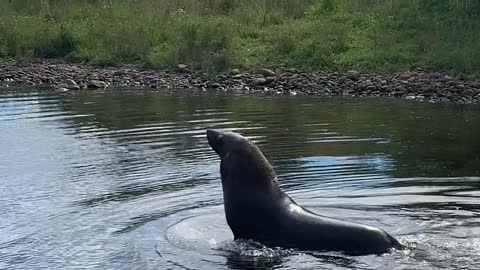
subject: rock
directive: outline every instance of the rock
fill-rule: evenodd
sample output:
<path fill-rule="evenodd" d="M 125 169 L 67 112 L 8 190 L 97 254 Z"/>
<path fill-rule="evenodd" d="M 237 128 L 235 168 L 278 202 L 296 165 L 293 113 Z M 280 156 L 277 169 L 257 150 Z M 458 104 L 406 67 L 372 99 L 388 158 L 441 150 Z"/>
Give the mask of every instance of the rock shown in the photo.
<path fill-rule="evenodd" d="M 67 79 L 66 78 L 65 83 L 67 86 L 66 88 L 73 90 L 80 90 L 80 86 L 73 80 L 71 79 Z"/>
<path fill-rule="evenodd" d="M 463 95 L 466 96 L 474 96 L 476 94 L 473 90 L 469 89 L 468 89 L 464 91 L 463 90 Z"/>
<path fill-rule="evenodd" d="M 405 96 L 405 99 L 409 100 L 413 100 L 416 99 L 416 96 L 412 94 L 407 94 L 409 95 Z"/>
<path fill-rule="evenodd" d="M 97 80 L 92 80 L 87 83 L 87 88 L 92 89 L 104 88 L 108 85 L 105 82 Z"/>
<path fill-rule="evenodd" d="M 256 78 L 252 80 L 249 85 L 252 86 L 263 85 L 268 81 L 264 78 Z"/>
<path fill-rule="evenodd" d="M 74 80 L 70 79 L 66 79 L 65 82 L 66 85 L 67 83 L 67 86 L 74 86 L 78 85 Z"/>
<path fill-rule="evenodd" d="M 235 74 L 237 75 L 233 75 L 232 78 L 235 79 L 241 79 L 245 76 L 242 74 Z"/>
<path fill-rule="evenodd" d="M 276 81 L 276 77 L 270 76 L 265 78 L 266 82 L 266 83 L 270 83 Z"/>
<path fill-rule="evenodd" d="M 371 92 L 376 90 L 376 87 L 372 85 L 369 86 L 368 85 L 366 90 Z"/>
<path fill-rule="evenodd" d="M 399 97 L 403 96 L 404 92 L 393 92 L 392 94 L 394 95 L 392 96 Z"/>
<path fill-rule="evenodd" d="M 257 73 L 263 75 L 265 77 L 274 77 L 276 73 L 271 70 L 264 68 L 260 68 L 262 69 L 259 69 Z"/>
<path fill-rule="evenodd" d="M 360 73 L 358 71 L 354 70 L 351 70 L 347 72 L 347 78 L 348 78 L 354 81 L 358 81 L 360 78 Z"/>
<path fill-rule="evenodd" d="M 178 64 L 177 67 L 178 71 L 181 72 L 188 72 L 188 66 L 184 64 Z"/>
<path fill-rule="evenodd" d="M 222 86 L 218 83 L 214 83 L 209 86 L 211 88 L 219 88 Z"/>
<path fill-rule="evenodd" d="M 408 90 L 403 86 L 397 86 L 395 89 L 396 91 L 402 93 L 404 93 Z"/>
<path fill-rule="evenodd" d="M 237 69 L 233 69 L 230 71 L 230 75 L 235 76 L 235 75 L 239 75 L 240 73 L 241 72 Z"/>
<path fill-rule="evenodd" d="M 54 86 L 55 90 L 63 92 L 69 91 L 68 86 L 66 83 L 61 83 Z"/>
<path fill-rule="evenodd" d="M 63 83 L 55 85 L 55 89 L 68 88 L 68 85 L 66 83 Z"/>
<path fill-rule="evenodd" d="M 113 75 L 116 76 L 122 76 L 126 73 L 125 72 L 124 70 L 117 70 L 113 72 Z"/>

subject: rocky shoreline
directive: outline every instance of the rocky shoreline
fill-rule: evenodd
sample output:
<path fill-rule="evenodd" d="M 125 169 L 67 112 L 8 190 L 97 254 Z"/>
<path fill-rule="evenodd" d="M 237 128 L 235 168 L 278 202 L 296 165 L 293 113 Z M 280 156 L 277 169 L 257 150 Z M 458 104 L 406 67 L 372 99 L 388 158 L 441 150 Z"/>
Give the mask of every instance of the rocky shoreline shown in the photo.
<path fill-rule="evenodd" d="M 2 58 L 0 62 L 0 88 L 6 88 L 12 86 L 41 86 L 50 88 L 60 91 L 74 91 L 103 88 L 120 87 L 160 89 L 186 89 L 197 90 L 216 89 L 220 91 L 232 91 L 240 93 L 258 93 L 274 95 L 309 95 L 363 97 L 392 97 L 413 100 L 432 102 L 447 102 L 471 104 L 480 102 L 480 79 L 473 75 L 462 75 L 454 76 L 441 72 L 420 70 L 413 70 L 386 74 L 362 73 L 352 70 L 344 73 L 332 71 L 304 72 L 288 68 L 280 67 L 273 70 L 262 68 L 254 71 L 244 72 L 234 69 L 227 73 L 219 74 L 212 78 L 201 72 L 191 70 L 185 65 L 178 65 L 177 70 L 158 70 L 144 69 L 132 66 L 118 67 L 99 67 L 86 64 L 74 63 L 69 63 L 62 60 L 40 59 L 18 60 Z"/>

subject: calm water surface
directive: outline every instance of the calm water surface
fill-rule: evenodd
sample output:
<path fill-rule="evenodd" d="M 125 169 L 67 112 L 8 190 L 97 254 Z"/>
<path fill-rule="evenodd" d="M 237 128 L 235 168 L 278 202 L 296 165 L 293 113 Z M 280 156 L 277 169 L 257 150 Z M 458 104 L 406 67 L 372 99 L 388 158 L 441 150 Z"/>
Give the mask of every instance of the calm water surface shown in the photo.
<path fill-rule="evenodd" d="M 191 94 L 127 91 L 64 93 L 8 90 L 0 93 L 0 269 L 374 269 L 480 269 L 480 107 L 377 100 L 330 99 L 311 97 L 228 96 L 221 94 Z M 224 217 L 218 157 L 208 146 L 205 134 L 206 128 L 219 128 L 237 131 L 257 142 L 276 169 L 282 188 L 300 204 L 318 213 L 377 226 L 399 238 L 409 249 L 378 256 L 346 256 L 340 253 L 306 252 L 276 248 L 267 248 L 252 242 L 234 242 Z"/>

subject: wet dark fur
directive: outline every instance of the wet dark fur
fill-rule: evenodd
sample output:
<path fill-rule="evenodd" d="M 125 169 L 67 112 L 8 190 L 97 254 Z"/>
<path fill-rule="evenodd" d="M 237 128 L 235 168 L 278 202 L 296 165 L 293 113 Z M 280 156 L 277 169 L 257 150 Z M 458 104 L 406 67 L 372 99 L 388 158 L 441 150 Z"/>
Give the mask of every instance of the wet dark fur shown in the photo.
<path fill-rule="evenodd" d="M 392 248 L 402 249 L 402 245 L 394 238 L 382 230 L 369 226 L 318 215 L 297 205 L 290 197 L 280 190 L 274 170 L 259 148 L 246 138 L 236 133 L 208 130 L 207 135 L 209 144 L 221 158 L 221 172 L 226 218 L 235 238 L 252 239 L 267 245 L 302 249 L 306 250 L 339 251 L 351 254 L 381 254 Z"/>

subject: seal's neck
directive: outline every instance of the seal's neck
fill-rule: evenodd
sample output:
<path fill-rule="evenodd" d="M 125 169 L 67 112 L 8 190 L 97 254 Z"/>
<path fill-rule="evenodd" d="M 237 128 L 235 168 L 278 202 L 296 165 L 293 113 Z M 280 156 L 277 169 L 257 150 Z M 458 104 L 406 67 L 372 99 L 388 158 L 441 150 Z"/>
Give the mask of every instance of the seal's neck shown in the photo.
<path fill-rule="evenodd" d="M 232 156 L 221 160 L 221 173 L 223 186 L 230 186 L 240 188 L 243 190 L 250 189 L 260 190 L 265 189 L 278 188 L 278 186 L 276 174 L 273 168 L 264 156 L 263 159 L 246 159 L 236 156 Z"/>

